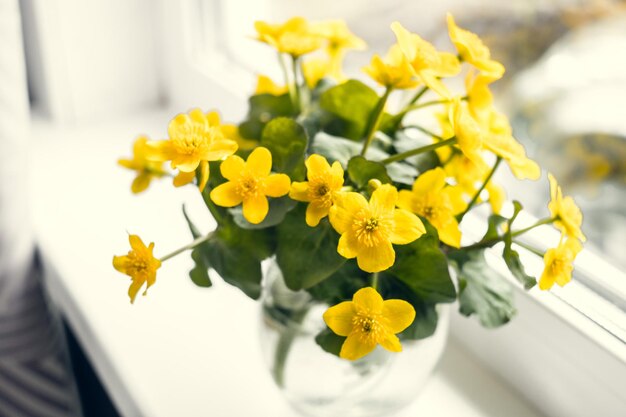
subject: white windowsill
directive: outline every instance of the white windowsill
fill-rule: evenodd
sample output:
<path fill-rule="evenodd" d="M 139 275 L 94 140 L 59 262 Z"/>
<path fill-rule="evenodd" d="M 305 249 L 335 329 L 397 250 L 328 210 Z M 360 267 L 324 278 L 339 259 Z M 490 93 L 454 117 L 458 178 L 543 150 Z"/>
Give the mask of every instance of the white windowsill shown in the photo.
<path fill-rule="evenodd" d="M 65 315 L 114 401 L 124 416 L 147 416 L 254 415 L 293 416 L 271 380 L 260 353 L 257 328 L 258 306 L 236 290 L 216 280 L 212 289 L 199 289 L 186 277 L 192 261 L 185 254 L 166 263 L 148 297 L 139 297 L 134 306 L 129 304 L 126 292 L 129 281 L 111 268 L 112 255 L 128 251 L 126 231 L 139 234 L 146 240 L 156 242 L 156 252 L 162 254 L 188 241 L 190 237 L 179 204 L 185 201 L 192 216 L 208 230 L 213 223 L 193 188 L 175 189 L 165 181 L 154 185 L 141 197 L 132 196 L 129 189 L 133 174 L 115 166 L 116 158 L 129 155 L 133 136 L 146 132 L 157 138 L 163 134 L 172 111 L 156 111 L 122 121 L 61 131 L 37 122 L 33 130 L 31 197 L 35 229 L 48 271 L 47 282 L 50 293 Z M 437 370 L 414 405 L 400 415 L 485 417 L 541 415 L 515 391 L 481 364 L 453 336 Z"/>

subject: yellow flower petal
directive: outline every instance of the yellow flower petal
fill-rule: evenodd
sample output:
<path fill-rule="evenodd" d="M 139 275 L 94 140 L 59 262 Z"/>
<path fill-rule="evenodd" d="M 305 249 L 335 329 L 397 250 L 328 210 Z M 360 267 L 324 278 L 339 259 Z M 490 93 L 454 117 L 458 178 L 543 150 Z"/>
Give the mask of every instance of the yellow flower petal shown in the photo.
<path fill-rule="evenodd" d="M 291 188 L 289 193 L 289 197 L 295 200 L 300 201 L 306 202 L 310 201 L 309 192 L 309 182 L 291 182 Z"/>
<path fill-rule="evenodd" d="M 307 207 L 306 214 L 306 222 L 308 226 L 313 227 L 317 226 L 322 218 L 328 215 L 329 211 L 329 207 L 319 204 L 315 202 L 311 202 Z"/>
<path fill-rule="evenodd" d="M 378 313 L 382 312 L 383 304 L 383 299 L 379 293 L 375 289 L 371 287 L 366 287 L 357 291 L 353 296 L 353 301 L 357 307 L 357 309 L 364 309 L 371 313 Z"/>
<path fill-rule="evenodd" d="M 237 151 L 238 147 L 237 143 L 233 140 L 227 139 L 219 139 L 211 142 L 208 146 L 207 152 L 203 155 L 203 159 L 207 161 L 212 161 L 221 160 L 231 155 Z"/>
<path fill-rule="evenodd" d="M 355 313 L 354 303 L 350 301 L 345 301 L 329 308 L 326 311 L 323 315 L 323 318 L 328 327 L 335 333 L 340 336 L 348 336 L 352 330 L 353 325 L 352 320 Z"/>
<path fill-rule="evenodd" d="M 360 269 L 366 272 L 370 272 L 371 273 L 385 270 L 391 267 L 395 261 L 395 252 L 393 249 L 391 242 L 387 241 L 371 247 L 361 247 L 357 256 L 357 263 Z"/>
<path fill-rule="evenodd" d="M 131 302 L 131 304 L 134 303 L 136 297 L 139 291 L 145 282 L 141 281 L 134 280 L 131 284 L 128 291 L 128 294 L 130 298 Z"/>
<path fill-rule="evenodd" d="M 352 234 L 344 233 L 340 238 L 338 244 L 338 248 L 337 250 L 340 255 L 348 259 L 355 258 L 358 254 L 358 244 L 353 235 Z"/>
<path fill-rule="evenodd" d="M 242 199 L 241 195 L 237 191 L 237 187 L 233 182 L 228 182 L 218 186 L 211 191 L 210 196 L 211 200 L 216 204 L 223 207 L 233 207 L 238 205 L 242 203 Z"/>
<path fill-rule="evenodd" d="M 392 244 L 407 244 L 412 242 L 421 236 L 426 233 L 425 227 L 420 219 L 412 213 L 406 210 L 400 209 L 396 209 L 394 212 L 394 227 L 389 237 Z"/>
<path fill-rule="evenodd" d="M 416 180 L 413 185 L 412 189 L 414 193 L 419 194 L 424 194 L 428 192 L 442 190 L 446 184 L 445 180 L 446 176 L 445 171 L 441 167 L 437 167 L 437 168 L 427 171 L 421 174 Z"/>
<path fill-rule="evenodd" d="M 137 176 L 133 181 L 131 187 L 131 191 L 136 194 L 140 193 L 148 188 L 152 178 L 150 174 L 146 173 L 142 173 Z"/>
<path fill-rule="evenodd" d="M 409 326 L 410 326 L 414 319 L 416 314 L 414 307 L 409 303 L 403 300 L 395 299 L 390 300 L 386 300 L 383 302 L 382 311 L 383 316 L 387 319 L 387 329 L 393 333 L 399 333 L 405 330 Z"/>
<path fill-rule="evenodd" d="M 176 187 L 180 187 L 182 186 L 190 183 L 195 179 L 196 175 L 195 171 L 189 172 L 183 172 L 181 171 L 173 180 L 173 185 Z"/>
<path fill-rule="evenodd" d="M 242 174 L 246 166 L 245 161 L 240 157 L 236 155 L 231 155 L 225 160 L 220 164 L 220 171 L 223 177 L 231 181 L 238 179 Z"/>
<path fill-rule="evenodd" d="M 263 147 L 259 147 L 254 149 L 248 157 L 246 164 L 247 169 L 256 177 L 265 177 L 269 176 L 271 170 L 272 164 L 272 156 L 270 152 L 267 148 Z"/>
<path fill-rule="evenodd" d="M 164 161 L 171 160 L 173 155 L 173 151 L 171 143 L 169 140 L 160 140 L 158 141 L 150 141 L 146 142 L 146 159 L 153 161 Z"/>
<path fill-rule="evenodd" d="M 383 303 L 383 315 L 387 320 L 387 329 L 393 333 L 399 333 L 411 325 L 411 324 L 415 318 L 415 310 L 411 304 L 403 300 L 385 300 Z"/>
<path fill-rule="evenodd" d="M 289 193 L 290 187 L 290 178 L 285 174 L 273 174 L 268 176 L 265 180 L 265 195 L 272 197 L 280 197 L 285 195 Z"/>
<path fill-rule="evenodd" d="M 383 184 L 374 191 L 371 196 L 370 202 L 370 206 L 374 213 L 384 213 L 389 212 L 393 210 L 396 204 L 398 197 L 398 193 L 395 187 L 389 184 Z"/>
<path fill-rule="evenodd" d="M 325 173 L 331 170 L 331 168 L 327 160 L 322 156 L 317 154 L 313 154 L 306 159 L 305 163 L 307 170 L 307 177 L 312 178 L 313 176 Z"/>
<path fill-rule="evenodd" d="M 204 160 L 202 160 L 199 165 L 200 169 L 199 184 L 199 190 L 201 193 L 204 189 L 209 179 L 210 171 L 210 169 L 208 161 Z"/>
<path fill-rule="evenodd" d="M 129 259 L 128 256 L 114 256 L 113 259 L 113 265 L 115 269 L 122 273 L 126 273 L 127 267 L 129 263 Z"/>
<path fill-rule="evenodd" d="M 387 333 L 384 338 L 380 341 L 380 345 L 387 350 L 393 352 L 400 352 L 402 351 L 402 347 L 399 338 L 393 334 L 389 333 Z"/>
<path fill-rule="evenodd" d="M 350 192 L 346 193 L 338 193 L 335 197 L 335 205 L 332 206 L 329 213 L 329 219 L 334 229 L 340 234 L 342 234 L 351 229 L 353 224 L 353 214 L 369 206 L 367 200 L 361 194 Z"/>
<path fill-rule="evenodd" d="M 442 226 L 437 228 L 440 240 L 446 244 L 453 247 L 458 248 L 460 247 L 461 239 L 461 233 L 459 229 L 457 221 L 453 218 L 452 218 Z"/>
<path fill-rule="evenodd" d="M 375 349 L 376 345 L 376 341 L 368 341 L 365 343 L 361 342 L 359 335 L 350 334 L 345 341 L 342 346 L 339 356 L 344 359 L 352 360 L 356 360 L 363 357 L 368 354 Z"/>
<path fill-rule="evenodd" d="M 257 224 L 262 222 L 265 218 L 269 210 L 269 206 L 267 198 L 263 195 L 255 195 L 243 201 L 243 214 L 245 219 L 249 222 L 253 224 Z"/>

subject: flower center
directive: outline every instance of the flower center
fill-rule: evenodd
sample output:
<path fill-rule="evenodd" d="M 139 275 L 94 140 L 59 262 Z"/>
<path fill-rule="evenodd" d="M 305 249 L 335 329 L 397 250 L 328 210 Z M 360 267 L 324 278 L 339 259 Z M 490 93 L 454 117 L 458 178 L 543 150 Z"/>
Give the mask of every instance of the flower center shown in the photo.
<path fill-rule="evenodd" d="M 379 319 L 380 314 L 372 314 L 368 312 L 360 312 L 353 317 L 353 327 L 359 334 L 360 340 L 367 342 L 377 342 L 384 331 Z"/>
<path fill-rule="evenodd" d="M 565 263 L 563 260 L 559 259 L 555 259 L 551 261 L 550 270 L 552 274 L 553 275 L 560 275 L 564 272 L 565 268 Z"/>
<path fill-rule="evenodd" d="M 132 252 L 129 256 L 131 262 L 128 268 L 129 275 L 134 276 L 140 276 L 148 270 L 148 264 L 146 260 L 136 254 L 137 253 Z"/>
<path fill-rule="evenodd" d="M 353 228 L 355 235 L 360 243 L 368 247 L 375 247 L 387 238 L 390 227 L 388 219 L 382 216 L 374 216 L 367 210 L 362 210 L 361 212 L 357 213 Z"/>
<path fill-rule="evenodd" d="M 244 174 L 240 179 L 237 185 L 237 191 L 240 196 L 244 199 L 257 195 L 260 190 L 260 185 L 259 180 L 248 174 Z"/>
<path fill-rule="evenodd" d="M 374 218 L 371 218 L 365 222 L 365 231 L 370 233 L 375 231 L 378 227 L 378 223 L 379 223 L 378 219 Z"/>
<path fill-rule="evenodd" d="M 329 182 L 329 178 L 318 178 L 320 177 L 310 180 L 310 186 L 309 197 L 312 201 L 316 201 L 328 207 L 332 205 L 332 192 Z"/>

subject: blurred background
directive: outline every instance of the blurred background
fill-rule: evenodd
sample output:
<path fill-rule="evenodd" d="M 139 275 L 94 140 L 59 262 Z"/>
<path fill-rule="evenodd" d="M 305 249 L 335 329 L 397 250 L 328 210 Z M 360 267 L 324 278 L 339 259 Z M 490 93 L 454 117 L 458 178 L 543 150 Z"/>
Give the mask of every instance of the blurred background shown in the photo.
<path fill-rule="evenodd" d="M 610 267 L 581 275 L 579 279 L 622 311 L 626 309 L 626 283 L 600 271 L 624 270 L 626 266 L 626 0 L 445 0 L 439 1 L 273 0 L 0 0 L 0 212 L 0 365 L 3 349 L 10 350 L 1 330 L 11 309 L 15 311 L 16 294 L 25 293 L 26 283 L 37 279 L 33 271 L 38 231 L 33 228 L 29 213 L 46 207 L 33 207 L 31 196 L 29 175 L 46 176 L 28 163 L 44 144 L 53 147 L 76 129 L 99 128 L 151 114 L 173 114 L 195 107 L 220 110 L 226 120 L 237 121 L 246 113 L 245 100 L 255 87 L 256 75 L 262 73 L 281 79 L 272 50 L 252 40 L 254 20 L 280 22 L 298 14 L 312 20 L 344 18 L 353 32 L 367 41 L 369 50 L 348 54 L 346 74 L 365 79 L 360 69 L 374 52 L 383 54 L 394 40 L 389 24 L 395 20 L 446 50 L 451 50 L 444 15 L 450 10 L 460 26 L 480 34 L 496 59 L 506 64 L 506 76 L 493 85 L 498 107 L 511 118 L 515 135 L 543 168 L 555 174 L 567 195 L 573 195 L 585 215 L 583 230 L 590 240 L 586 247 Z M 498 179 L 506 184 L 510 197 L 523 200 L 527 209 L 539 218 L 546 214 L 547 180 L 519 182 L 502 169 Z M 159 128 L 146 127 L 164 133 L 167 120 L 160 119 Z M 88 149 L 92 136 L 80 138 Z M 65 155 L 68 161 L 88 155 Z M 0 389 L 0 416 L 3 397 Z M 63 345 L 50 351 L 63 351 Z"/>

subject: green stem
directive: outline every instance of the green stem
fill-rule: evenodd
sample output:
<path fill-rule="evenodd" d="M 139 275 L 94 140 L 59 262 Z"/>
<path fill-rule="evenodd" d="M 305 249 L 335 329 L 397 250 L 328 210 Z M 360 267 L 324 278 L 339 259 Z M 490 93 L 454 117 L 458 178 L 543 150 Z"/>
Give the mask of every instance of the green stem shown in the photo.
<path fill-rule="evenodd" d="M 418 101 L 428 90 L 428 88 L 429 87 L 425 86 L 423 88 L 419 90 L 416 94 L 411 100 L 408 104 L 407 107 L 412 105 Z"/>
<path fill-rule="evenodd" d="M 403 160 L 409 157 L 434 150 L 440 147 L 451 145 L 457 143 L 457 137 L 454 137 L 429 145 L 411 150 L 397 154 L 391 156 L 379 162 L 386 164 L 398 161 Z"/>
<path fill-rule="evenodd" d="M 205 236 L 199 237 L 192 242 L 160 258 L 160 261 L 163 262 L 185 251 L 192 249 L 201 244 L 207 241 L 213 237 L 213 231 Z"/>
<path fill-rule="evenodd" d="M 551 218 L 547 218 L 540 220 L 534 224 L 528 227 L 511 233 L 511 237 L 514 238 L 523 234 L 539 226 L 543 225 L 550 224 L 557 220 L 556 216 Z"/>
<path fill-rule="evenodd" d="M 378 128 L 384 112 L 384 108 L 388 98 L 393 89 L 392 87 L 388 87 L 383 95 L 379 100 L 369 120 L 368 129 L 365 137 L 365 141 L 362 149 L 360 155 L 364 157 L 369 146 L 372 141 L 374 134 Z"/>
<path fill-rule="evenodd" d="M 380 273 L 376 272 L 372 274 L 372 281 L 371 285 L 377 292 L 378 290 L 379 278 L 379 274 Z"/>
<path fill-rule="evenodd" d="M 295 99 L 294 106 L 296 113 L 300 113 L 301 105 L 301 100 L 300 89 L 298 81 L 298 59 L 296 56 L 292 56 L 292 62 L 293 80 L 295 95 Z"/>
<path fill-rule="evenodd" d="M 498 157 L 493 167 L 483 183 L 479 189 L 468 204 L 465 210 L 460 214 L 456 216 L 458 222 L 460 222 L 466 214 L 470 211 L 473 206 L 478 200 L 482 191 L 483 191 L 495 173 L 501 162 L 503 158 Z"/>
<path fill-rule="evenodd" d="M 283 55 L 279 51 L 278 56 L 278 60 L 283 74 L 285 85 L 287 86 L 291 102 L 293 107 L 296 108 L 297 101 L 296 100 L 296 93 L 294 89 L 295 80 L 293 84 L 290 79 L 287 67 L 284 61 Z"/>
<path fill-rule="evenodd" d="M 494 245 L 499 242 L 504 240 L 506 235 L 502 235 L 494 238 L 481 241 L 468 246 L 457 249 L 455 250 L 471 250 L 485 248 L 490 247 Z M 539 226 L 552 223 L 557 219 L 555 218 L 545 218 L 528 227 L 511 233 L 511 238 L 514 238 L 523 234 Z"/>
<path fill-rule="evenodd" d="M 280 388 L 284 388 L 285 378 L 285 368 L 288 355 L 295 339 L 300 331 L 300 327 L 305 317 L 308 312 L 308 308 L 295 312 L 293 316 L 289 318 L 285 327 L 284 331 L 281 332 L 276 347 L 272 372 L 275 382 Z"/>
<path fill-rule="evenodd" d="M 545 255 L 544 252 L 543 252 L 538 249 L 524 243 L 518 241 L 514 241 L 513 243 L 537 255 L 538 256 L 542 257 Z"/>
<path fill-rule="evenodd" d="M 445 140 L 443 137 L 436 134 L 418 125 L 407 125 L 409 126 L 404 126 L 403 129 L 415 129 L 420 131 L 436 139 L 441 141 Z"/>

